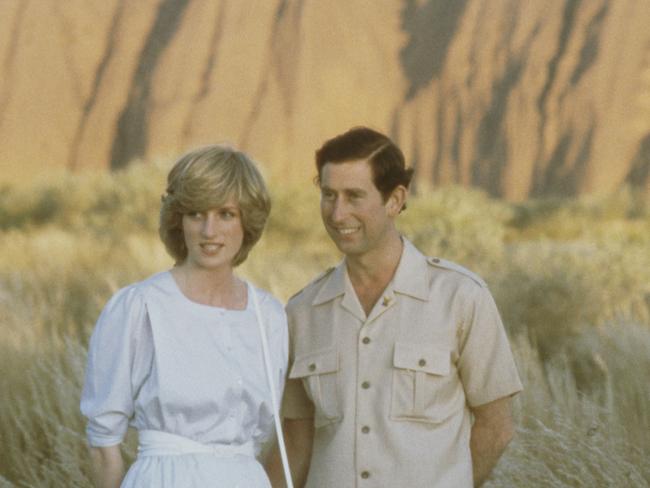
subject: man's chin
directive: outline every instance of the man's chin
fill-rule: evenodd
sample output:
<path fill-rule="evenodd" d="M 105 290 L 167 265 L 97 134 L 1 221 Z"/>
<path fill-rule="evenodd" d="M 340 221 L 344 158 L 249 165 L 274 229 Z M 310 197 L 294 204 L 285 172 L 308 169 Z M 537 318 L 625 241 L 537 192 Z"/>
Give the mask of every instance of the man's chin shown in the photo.
<path fill-rule="evenodd" d="M 339 251 L 344 254 L 349 255 L 354 255 L 360 253 L 360 244 L 356 238 L 354 238 L 359 236 L 344 236 L 337 234 L 333 235 L 328 232 L 331 239 Z"/>

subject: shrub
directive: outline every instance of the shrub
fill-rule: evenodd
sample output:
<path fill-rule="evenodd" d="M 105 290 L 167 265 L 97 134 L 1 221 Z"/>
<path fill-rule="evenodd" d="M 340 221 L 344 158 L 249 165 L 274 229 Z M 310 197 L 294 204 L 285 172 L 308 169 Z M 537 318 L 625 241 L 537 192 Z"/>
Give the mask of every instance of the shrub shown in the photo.
<path fill-rule="evenodd" d="M 484 193 L 455 187 L 449 187 L 413 198 L 409 201 L 407 209 L 398 220 L 399 229 L 424 253 L 455 261 L 478 272 L 486 273 L 502 256 L 505 225 L 511 216 L 510 208 L 502 202 L 491 199 Z"/>
<path fill-rule="evenodd" d="M 562 349 L 563 341 L 578 334 L 586 327 L 599 326 L 609 321 L 636 320 L 646 323 L 650 322 L 650 256 L 642 246 L 625 246 L 615 243 L 605 245 L 541 242 L 519 245 L 509 249 L 507 264 L 491 277 L 492 288 L 506 324 L 516 324 L 519 329 L 524 327 L 545 358 Z"/>
<path fill-rule="evenodd" d="M 482 274 L 489 283 L 513 339 L 513 347 L 526 390 L 514 401 L 520 430 L 487 486 L 647 486 L 650 482 L 650 463 L 645 453 L 650 451 L 647 377 L 650 373 L 650 252 L 650 223 L 647 202 L 632 193 L 607 199 L 559 200 L 512 205 L 491 199 L 479 192 L 450 188 L 411 198 L 408 209 L 399 219 L 400 229 L 426 253 L 451 259 Z M 164 165 L 138 166 L 117 174 L 54 175 L 44 181 L 3 188 L 0 194 L 0 383 L 0 430 L 6 440 L 0 462 L 0 486 L 90 486 L 82 420 L 78 407 L 88 337 L 96 317 L 109 296 L 121 287 L 172 265 L 156 233 L 160 193 L 164 185 Z M 239 270 L 244 276 L 285 300 L 325 268 L 341 259 L 322 227 L 318 209 L 318 191 L 309 185 L 286 187 L 271 180 L 273 208 L 266 233 Z M 124 449 L 129 460 L 135 455 L 133 436 Z"/>

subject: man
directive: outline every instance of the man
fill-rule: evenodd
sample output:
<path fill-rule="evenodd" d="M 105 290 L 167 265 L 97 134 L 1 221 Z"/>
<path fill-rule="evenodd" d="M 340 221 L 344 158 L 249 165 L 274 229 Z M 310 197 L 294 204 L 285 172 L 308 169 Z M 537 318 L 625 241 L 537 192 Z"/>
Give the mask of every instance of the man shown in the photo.
<path fill-rule="evenodd" d="M 368 128 L 355 128 L 326 142 L 316 153 L 322 220 L 330 237 L 345 256 L 341 264 L 320 276 L 290 300 L 287 306 L 291 340 L 289 377 L 283 402 L 284 427 L 296 486 L 344 488 L 353 487 L 458 488 L 478 486 L 486 479 L 514 434 L 509 397 L 522 389 L 498 311 L 483 280 L 454 263 L 424 256 L 395 228 L 395 219 L 404 208 L 412 171 L 405 168 L 403 153 L 389 138 Z M 269 464 L 274 486 L 282 486 L 277 459 Z"/>

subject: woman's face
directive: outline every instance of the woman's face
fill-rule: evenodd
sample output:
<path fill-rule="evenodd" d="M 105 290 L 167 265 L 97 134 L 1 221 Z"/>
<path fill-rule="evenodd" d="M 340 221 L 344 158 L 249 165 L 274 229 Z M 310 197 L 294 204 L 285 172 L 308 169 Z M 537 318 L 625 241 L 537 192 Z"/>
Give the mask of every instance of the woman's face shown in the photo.
<path fill-rule="evenodd" d="M 244 234 L 241 218 L 241 212 L 237 201 L 231 196 L 222 206 L 201 212 L 193 212 L 182 215 L 182 225 L 186 247 L 188 252 L 185 264 L 190 267 L 208 270 L 214 270 L 226 268 L 232 269 L 232 262 L 242 245 Z"/>

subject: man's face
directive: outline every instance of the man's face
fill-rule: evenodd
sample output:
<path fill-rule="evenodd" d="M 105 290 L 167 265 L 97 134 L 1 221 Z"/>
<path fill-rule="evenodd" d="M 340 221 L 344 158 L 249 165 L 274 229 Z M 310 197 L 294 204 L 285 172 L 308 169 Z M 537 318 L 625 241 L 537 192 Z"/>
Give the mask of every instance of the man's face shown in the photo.
<path fill-rule="evenodd" d="M 321 190 L 321 214 L 326 230 L 340 251 L 349 256 L 359 256 L 380 248 L 384 245 L 390 232 L 393 228 L 393 217 L 387 209 L 381 194 L 372 181 L 372 169 L 365 159 L 341 163 L 326 163 L 321 170 L 320 186 Z"/>

